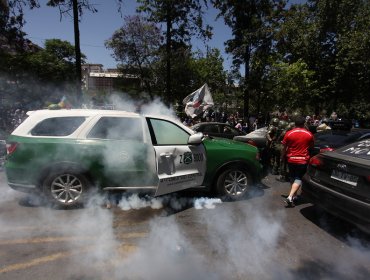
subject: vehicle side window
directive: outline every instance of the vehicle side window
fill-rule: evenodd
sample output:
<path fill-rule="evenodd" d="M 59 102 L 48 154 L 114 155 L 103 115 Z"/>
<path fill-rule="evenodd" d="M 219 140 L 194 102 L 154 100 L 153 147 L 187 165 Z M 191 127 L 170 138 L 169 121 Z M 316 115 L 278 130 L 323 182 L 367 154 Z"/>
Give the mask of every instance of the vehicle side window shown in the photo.
<path fill-rule="evenodd" d="M 54 118 L 49 118 L 42 121 L 35 126 L 31 131 L 31 135 L 36 136 L 67 136 L 71 134 L 85 121 L 86 117 L 56 117 Z"/>
<path fill-rule="evenodd" d="M 204 133 L 219 133 L 219 127 L 216 125 L 208 125 L 210 126 L 205 126 L 204 131 Z"/>
<path fill-rule="evenodd" d="M 186 145 L 188 141 L 189 135 L 188 133 L 175 124 L 171 122 L 163 120 L 157 119 L 150 119 L 150 121 L 156 141 L 157 145 Z"/>
<path fill-rule="evenodd" d="M 143 142 L 143 133 L 141 120 L 140 118 L 120 117 L 101 117 L 95 125 L 86 138 L 112 139 L 115 140 L 131 140 Z"/>
<path fill-rule="evenodd" d="M 224 126 L 223 131 L 224 133 L 229 134 L 237 134 L 237 132 L 233 130 L 234 129 L 228 126 Z"/>

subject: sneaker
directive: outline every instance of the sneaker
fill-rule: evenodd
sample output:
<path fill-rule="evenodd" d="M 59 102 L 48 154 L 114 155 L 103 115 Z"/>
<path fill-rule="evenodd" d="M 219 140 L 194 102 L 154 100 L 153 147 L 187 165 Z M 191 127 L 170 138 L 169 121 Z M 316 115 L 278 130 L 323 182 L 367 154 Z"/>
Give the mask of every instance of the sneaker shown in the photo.
<path fill-rule="evenodd" d="M 284 202 L 285 203 L 285 207 L 287 208 L 291 208 L 295 206 L 294 201 L 289 199 L 290 198 L 286 198 Z"/>

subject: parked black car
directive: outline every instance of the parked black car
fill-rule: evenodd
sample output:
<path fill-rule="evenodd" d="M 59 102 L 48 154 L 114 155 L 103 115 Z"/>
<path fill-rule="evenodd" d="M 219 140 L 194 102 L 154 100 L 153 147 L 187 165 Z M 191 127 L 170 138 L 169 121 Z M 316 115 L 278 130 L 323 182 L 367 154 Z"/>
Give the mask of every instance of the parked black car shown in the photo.
<path fill-rule="evenodd" d="M 246 135 L 246 133 L 237 129 L 230 125 L 225 123 L 215 122 L 201 122 L 203 123 L 198 123 L 191 127 L 191 129 L 197 132 L 201 132 L 205 135 L 224 138 L 232 139 L 236 136 Z"/>
<path fill-rule="evenodd" d="M 310 151 L 311 155 L 313 156 L 321 152 L 332 151 L 338 148 L 357 141 L 366 139 L 370 139 L 370 130 L 363 130 L 359 129 L 357 130 L 348 131 L 338 130 L 328 130 L 320 132 L 314 134 L 315 139 L 314 146 Z"/>
<path fill-rule="evenodd" d="M 311 158 L 307 171 L 303 178 L 303 196 L 309 201 L 321 207 L 330 213 L 343 219 L 357 226 L 367 233 L 370 233 L 370 140 L 363 140 L 340 148 L 334 151 L 321 153 Z"/>

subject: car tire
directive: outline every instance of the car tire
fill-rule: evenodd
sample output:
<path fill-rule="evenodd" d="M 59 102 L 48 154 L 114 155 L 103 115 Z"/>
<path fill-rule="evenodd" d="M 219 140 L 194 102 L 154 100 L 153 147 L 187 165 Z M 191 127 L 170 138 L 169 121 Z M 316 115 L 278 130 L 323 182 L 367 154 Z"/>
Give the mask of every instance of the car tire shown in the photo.
<path fill-rule="evenodd" d="M 222 197 L 225 200 L 238 200 L 243 198 L 247 195 L 251 188 L 252 184 L 252 178 L 245 168 L 238 166 L 234 166 L 228 168 L 222 172 L 219 176 L 217 180 L 217 191 L 218 195 Z"/>
<path fill-rule="evenodd" d="M 72 208 L 78 206 L 82 206 L 86 200 L 88 195 L 88 191 L 90 187 L 90 183 L 86 177 L 80 173 L 74 170 L 70 170 L 66 169 L 66 170 L 56 172 L 52 172 L 47 176 L 43 182 L 43 192 L 47 199 L 55 206 L 63 208 Z"/>

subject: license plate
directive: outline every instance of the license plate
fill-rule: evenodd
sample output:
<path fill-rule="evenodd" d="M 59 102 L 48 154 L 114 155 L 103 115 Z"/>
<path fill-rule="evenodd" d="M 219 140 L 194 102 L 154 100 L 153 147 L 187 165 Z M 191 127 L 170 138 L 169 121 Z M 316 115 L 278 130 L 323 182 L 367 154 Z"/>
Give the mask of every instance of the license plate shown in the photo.
<path fill-rule="evenodd" d="M 357 186 L 358 176 L 353 175 L 343 172 L 337 170 L 333 170 L 331 176 L 331 178 L 348 184 L 353 186 Z"/>

